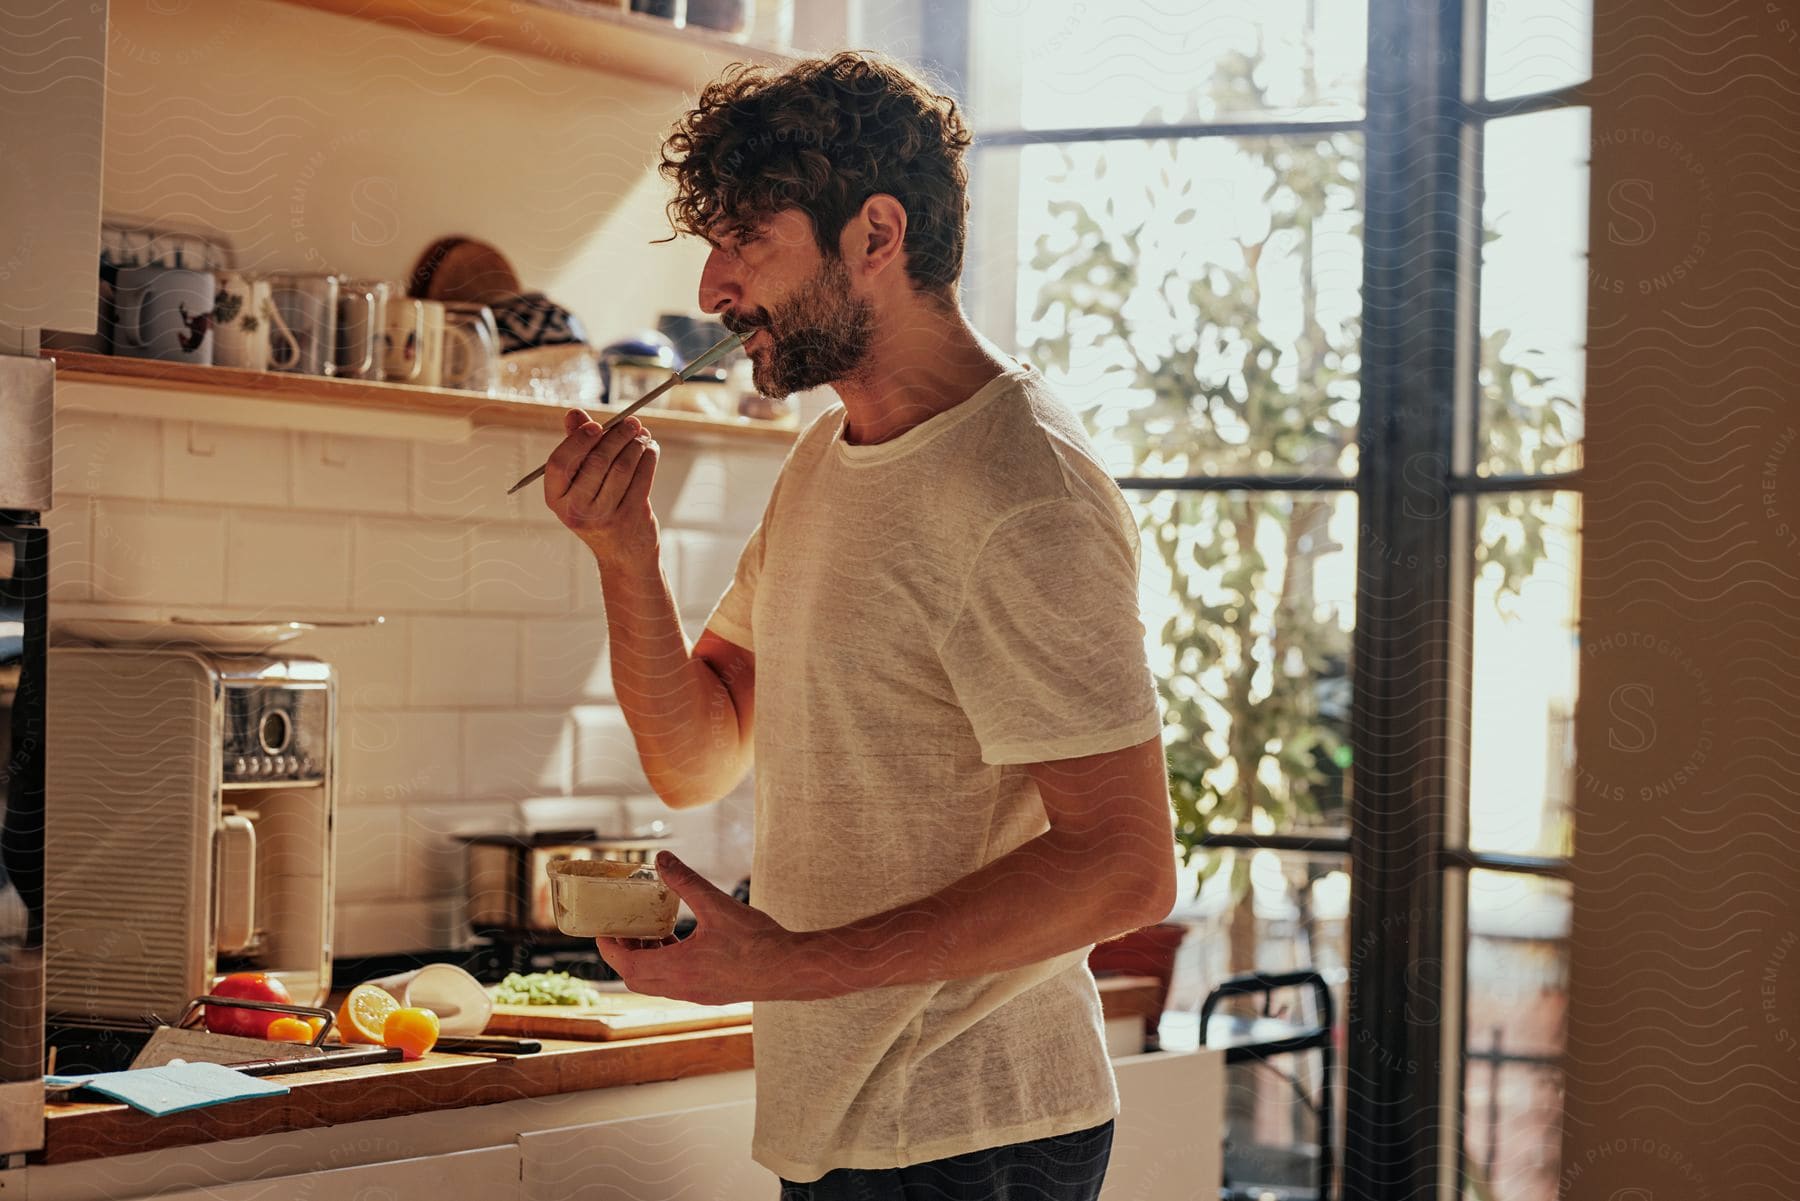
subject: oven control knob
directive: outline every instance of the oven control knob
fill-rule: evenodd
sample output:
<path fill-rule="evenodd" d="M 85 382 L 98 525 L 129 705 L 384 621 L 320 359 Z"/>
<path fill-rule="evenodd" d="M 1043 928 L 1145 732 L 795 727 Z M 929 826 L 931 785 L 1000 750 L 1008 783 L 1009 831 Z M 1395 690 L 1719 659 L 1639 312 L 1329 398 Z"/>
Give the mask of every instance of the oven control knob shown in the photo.
<path fill-rule="evenodd" d="M 291 775 L 297 773 L 299 769 L 299 761 L 296 756 L 290 755 L 286 757 L 285 766 L 286 772 Z"/>
<path fill-rule="evenodd" d="M 239 756 L 234 760 L 233 770 L 233 774 L 239 776 L 246 774 L 247 766 L 247 762 L 244 756 Z"/>

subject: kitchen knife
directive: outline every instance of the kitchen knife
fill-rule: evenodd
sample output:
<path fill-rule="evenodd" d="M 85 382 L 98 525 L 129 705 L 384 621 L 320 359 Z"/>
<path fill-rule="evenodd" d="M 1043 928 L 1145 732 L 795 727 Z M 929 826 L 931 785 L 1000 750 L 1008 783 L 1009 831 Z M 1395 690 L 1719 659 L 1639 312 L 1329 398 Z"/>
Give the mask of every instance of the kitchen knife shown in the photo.
<path fill-rule="evenodd" d="M 251 1076 L 267 1076 L 401 1061 L 404 1055 L 399 1048 L 371 1047 L 340 1051 L 327 1051 L 325 1055 L 294 1059 L 268 1059 L 234 1063 L 223 1065 Z"/>
<path fill-rule="evenodd" d="M 452 1036 L 440 1038 L 433 1048 L 438 1051 L 483 1054 L 532 1054 L 543 1050 L 539 1040 L 498 1036 Z"/>

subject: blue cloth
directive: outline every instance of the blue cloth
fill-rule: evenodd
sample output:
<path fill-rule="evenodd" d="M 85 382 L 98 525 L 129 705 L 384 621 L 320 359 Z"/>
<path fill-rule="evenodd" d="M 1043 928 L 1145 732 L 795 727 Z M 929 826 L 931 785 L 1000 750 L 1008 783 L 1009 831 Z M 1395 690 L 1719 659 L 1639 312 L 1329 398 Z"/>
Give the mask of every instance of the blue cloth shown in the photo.
<path fill-rule="evenodd" d="M 893 1169 L 832 1169 L 813 1182 L 795 1183 L 780 1177 L 780 1201 L 1094 1201 L 1099 1195 L 1110 1158 L 1115 1123 L 1110 1121 L 1086 1130 L 954 1156 Z"/>
<path fill-rule="evenodd" d="M 200 1062 L 192 1062 L 116 1072 L 44 1077 L 47 1085 L 79 1083 L 81 1087 L 125 1103 L 154 1117 L 241 1099 L 288 1094 L 288 1085 L 259 1080 L 222 1065 Z"/>

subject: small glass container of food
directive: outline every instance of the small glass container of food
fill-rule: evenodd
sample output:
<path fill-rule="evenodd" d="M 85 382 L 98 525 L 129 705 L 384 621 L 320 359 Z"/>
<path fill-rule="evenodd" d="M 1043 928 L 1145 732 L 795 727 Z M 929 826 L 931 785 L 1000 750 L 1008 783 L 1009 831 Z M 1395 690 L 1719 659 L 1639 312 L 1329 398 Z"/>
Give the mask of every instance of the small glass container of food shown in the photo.
<path fill-rule="evenodd" d="M 662 881 L 653 865 L 605 859 L 570 859 L 553 861 L 547 866 L 554 916 L 558 929 L 569 936 L 656 939 L 672 936 L 678 914 L 680 897 Z"/>

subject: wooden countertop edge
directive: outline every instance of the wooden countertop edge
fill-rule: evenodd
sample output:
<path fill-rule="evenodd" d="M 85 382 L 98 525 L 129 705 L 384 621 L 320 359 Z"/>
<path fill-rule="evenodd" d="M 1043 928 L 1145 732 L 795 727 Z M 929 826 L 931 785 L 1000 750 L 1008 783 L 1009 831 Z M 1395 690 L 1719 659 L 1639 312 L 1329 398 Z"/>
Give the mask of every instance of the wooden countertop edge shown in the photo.
<path fill-rule="evenodd" d="M 289 1094 L 155 1117 L 121 1104 L 47 1106 L 45 1147 L 29 1161 L 49 1165 L 514 1100 L 747 1069 L 753 1065 L 751 1028 L 747 1025 L 606 1043 L 545 1041 L 543 1053 L 508 1058 L 431 1054 L 417 1063 L 365 1074 L 352 1068 L 277 1078 L 290 1085 Z"/>
<path fill-rule="evenodd" d="M 543 1052 L 514 1058 L 432 1054 L 417 1063 L 384 1065 L 367 1069 L 337 1069 L 278 1078 L 291 1086 L 289 1094 L 154 1117 L 121 1104 L 48 1104 L 45 1147 L 28 1161 L 51 1165 L 449 1109 L 748 1069 L 753 1066 L 752 1027 L 746 1025 L 601 1043 L 543 1039 Z M 1115 976 L 1098 979 L 1105 1017 L 1149 1016 L 1159 983 L 1152 977 Z"/>

